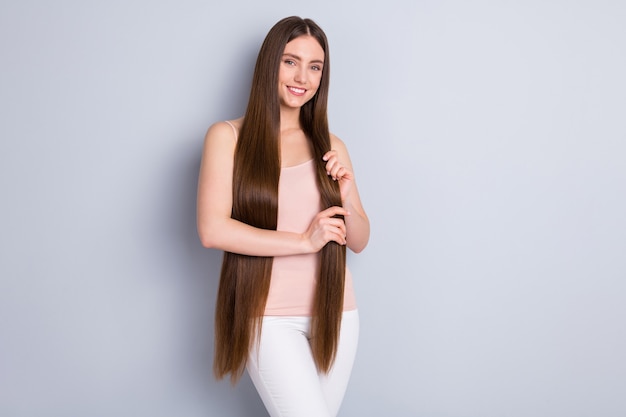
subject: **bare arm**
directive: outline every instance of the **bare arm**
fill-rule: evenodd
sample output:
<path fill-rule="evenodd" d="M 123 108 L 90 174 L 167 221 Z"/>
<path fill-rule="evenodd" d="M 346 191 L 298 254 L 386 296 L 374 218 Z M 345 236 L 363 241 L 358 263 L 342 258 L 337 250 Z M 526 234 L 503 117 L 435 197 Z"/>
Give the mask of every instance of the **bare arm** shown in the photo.
<path fill-rule="evenodd" d="M 369 240 L 370 228 L 369 220 L 362 205 L 358 191 L 352 166 L 348 151 L 344 143 L 338 138 L 331 134 L 331 144 L 332 150 L 326 154 L 324 158 L 327 162 L 326 168 L 330 176 L 339 183 L 342 197 L 343 207 L 349 211 L 350 215 L 345 218 L 347 233 L 347 245 L 353 252 L 358 253 L 362 251 L 366 246 Z"/>
<path fill-rule="evenodd" d="M 233 161 L 236 143 L 232 128 L 222 121 L 211 126 L 206 134 L 199 177 L 197 203 L 197 227 L 201 242 L 206 247 L 252 256 L 278 256 L 317 252 L 329 241 L 335 241 L 345 245 L 346 226 L 342 220 L 333 218 L 337 214 L 347 215 L 347 210 L 340 207 L 332 207 L 319 213 L 304 234 L 260 229 L 231 218 L 232 200 Z"/>

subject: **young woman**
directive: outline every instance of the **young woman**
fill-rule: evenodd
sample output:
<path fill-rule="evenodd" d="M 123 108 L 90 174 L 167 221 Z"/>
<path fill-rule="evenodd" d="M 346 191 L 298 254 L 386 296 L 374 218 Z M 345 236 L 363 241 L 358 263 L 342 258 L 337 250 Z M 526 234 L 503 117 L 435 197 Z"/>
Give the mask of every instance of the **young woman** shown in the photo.
<path fill-rule="evenodd" d="M 310 19 L 289 17 L 280 21 L 269 31 L 257 58 L 248 106 L 244 118 L 212 124 L 206 135 L 199 180 L 198 199 L 198 229 L 204 247 L 222 249 L 224 253 L 216 310 L 214 372 L 219 379 L 229 374 L 234 383 L 246 368 L 271 417 L 324 417 L 337 415 L 349 378 L 357 346 L 359 321 L 350 272 L 346 267 L 346 246 L 357 253 L 363 250 L 369 240 L 369 221 L 361 203 L 347 149 L 341 140 L 328 131 L 327 102 L 329 83 L 329 60 L 327 39 L 320 27 Z"/>

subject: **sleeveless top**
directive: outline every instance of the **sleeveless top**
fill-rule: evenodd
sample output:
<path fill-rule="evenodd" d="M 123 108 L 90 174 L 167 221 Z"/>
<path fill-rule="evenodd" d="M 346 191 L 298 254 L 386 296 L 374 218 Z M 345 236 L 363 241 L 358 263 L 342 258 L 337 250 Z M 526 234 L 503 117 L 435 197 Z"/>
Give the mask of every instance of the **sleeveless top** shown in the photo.
<path fill-rule="evenodd" d="M 317 285 L 319 253 L 278 256 L 274 257 L 269 291 L 265 311 L 265 316 L 311 316 L 315 291 Z M 279 181 L 277 230 L 299 233 L 305 232 L 314 218 L 321 209 L 321 200 L 316 181 L 315 165 L 313 159 L 295 166 L 281 168 Z M 357 309 L 351 274 L 346 266 L 343 310 L 348 311 Z M 232 127 L 237 138 L 237 132 L 233 125 L 228 122 Z"/>

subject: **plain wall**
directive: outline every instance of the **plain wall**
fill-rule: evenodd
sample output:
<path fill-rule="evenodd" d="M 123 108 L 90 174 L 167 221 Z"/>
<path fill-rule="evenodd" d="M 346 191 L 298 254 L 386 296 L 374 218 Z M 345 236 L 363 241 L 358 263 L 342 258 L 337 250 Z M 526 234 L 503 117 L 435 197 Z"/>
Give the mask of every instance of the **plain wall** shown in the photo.
<path fill-rule="evenodd" d="M 290 14 L 314 18 L 325 30 L 330 40 L 332 68 L 329 117 L 331 128 L 349 146 L 362 197 L 372 223 L 371 243 L 361 255 L 349 254 L 361 316 L 360 350 L 340 416 L 499 417 L 626 416 L 626 131 L 626 3 L 619 1 L 429 1 L 341 2 L 149 0 L 77 1 L 12 0 L 0 2 L 0 415 L 10 417 L 262 416 L 266 414 L 247 376 L 235 387 L 211 377 L 213 310 L 222 253 L 201 248 L 195 229 L 195 196 L 203 135 L 211 123 L 243 114 L 254 61 L 263 38 L 273 23 Z"/>

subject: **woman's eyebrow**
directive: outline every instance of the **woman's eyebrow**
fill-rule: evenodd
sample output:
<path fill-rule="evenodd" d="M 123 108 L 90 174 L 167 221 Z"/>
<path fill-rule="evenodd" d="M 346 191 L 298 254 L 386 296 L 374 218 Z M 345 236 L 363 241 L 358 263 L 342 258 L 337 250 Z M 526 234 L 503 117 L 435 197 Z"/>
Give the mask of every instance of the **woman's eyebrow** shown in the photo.
<path fill-rule="evenodd" d="M 290 53 L 284 53 L 283 55 L 283 59 L 285 57 L 289 57 L 299 61 L 302 61 L 302 59 L 300 56 Z M 316 60 L 312 60 L 311 63 L 324 64 L 324 62 L 323 60 L 315 59 Z"/>

